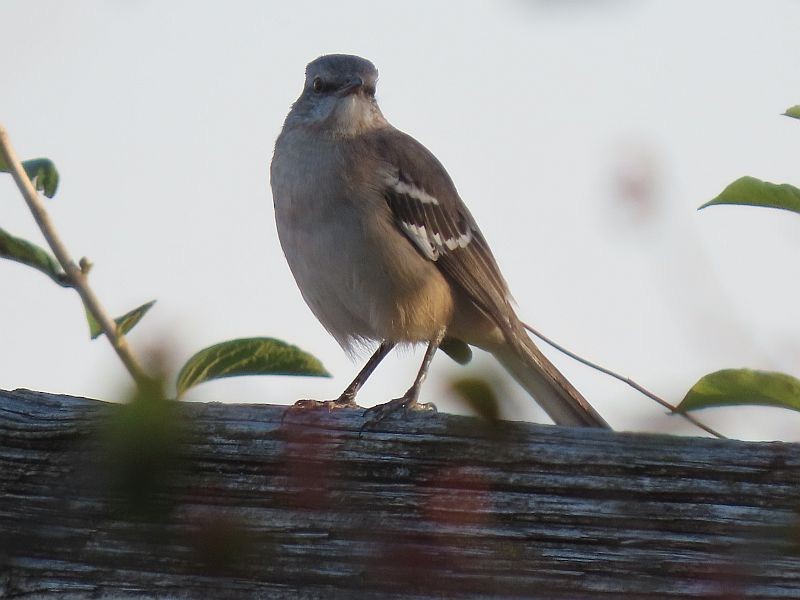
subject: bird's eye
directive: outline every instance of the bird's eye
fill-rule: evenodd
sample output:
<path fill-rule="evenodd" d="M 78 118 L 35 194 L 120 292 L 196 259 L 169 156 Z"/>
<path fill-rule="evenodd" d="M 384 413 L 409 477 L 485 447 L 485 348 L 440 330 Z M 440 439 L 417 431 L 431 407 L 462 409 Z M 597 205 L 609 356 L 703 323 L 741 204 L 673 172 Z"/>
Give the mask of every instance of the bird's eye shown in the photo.
<path fill-rule="evenodd" d="M 312 87 L 314 91 L 318 93 L 322 91 L 324 86 L 322 81 L 320 77 L 316 77 L 313 81 L 312 83 Z"/>

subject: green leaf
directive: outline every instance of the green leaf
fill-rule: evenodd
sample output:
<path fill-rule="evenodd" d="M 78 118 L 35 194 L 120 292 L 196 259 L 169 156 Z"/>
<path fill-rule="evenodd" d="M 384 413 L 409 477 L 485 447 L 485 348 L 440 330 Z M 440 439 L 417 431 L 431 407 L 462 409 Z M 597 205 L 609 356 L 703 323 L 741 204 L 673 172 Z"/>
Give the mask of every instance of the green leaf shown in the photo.
<path fill-rule="evenodd" d="M 91 339 L 95 339 L 101 335 L 103 331 L 101 326 L 94 316 L 84 304 L 84 308 L 86 317 L 90 332 Z"/>
<path fill-rule="evenodd" d="M 177 383 L 178 396 L 182 395 L 186 390 L 203 382 L 226 377 L 250 375 L 300 375 L 330 377 L 320 361 L 311 355 L 294 346 L 273 338 L 247 338 L 223 342 L 202 350 L 189 359 L 178 374 Z"/>
<path fill-rule="evenodd" d="M 40 158 L 23 161 L 22 165 L 37 190 L 43 192 L 47 197 L 52 198 L 55 194 L 57 190 L 59 181 L 59 175 L 54 164 L 51 160 L 44 158 Z"/>
<path fill-rule="evenodd" d="M 130 311 L 124 315 L 115 319 L 117 325 L 120 333 L 124 335 L 134 328 L 156 302 L 156 300 L 152 300 Z"/>
<path fill-rule="evenodd" d="M 710 407 L 741 405 L 765 405 L 800 411 L 800 379 L 783 373 L 743 369 L 728 369 L 715 372 L 701 378 L 689 391 L 677 408 L 678 413 Z"/>
<path fill-rule="evenodd" d="M 782 114 L 785 116 L 791 117 L 793 118 L 800 119 L 800 105 L 796 105 L 787 109 L 785 113 Z"/>
<path fill-rule="evenodd" d="M 0 257 L 19 262 L 34 268 L 46 274 L 55 282 L 64 287 L 70 287 L 71 285 L 56 259 L 42 248 L 23 239 L 14 237 L 0 228 Z"/>
<path fill-rule="evenodd" d="M 115 319 L 119 333 L 123 335 L 127 334 L 144 316 L 150 309 L 155 304 L 156 300 L 153 300 L 130 311 L 124 315 Z M 86 311 L 87 321 L 89 325 L 91 339 L 95 339 L 104 333 L 100 325 L 88 309 Z"/>
<path fill-rule="evenodd" d="M 26 160 L 21 163 L 24 170 L 33 183 L 36 191 L 43 191 L 46 196 L 51 198 L 55 195 L 59 181 L 59 175 L 54 164 L 50 159 L 42 158 Z M 10 168 L 0 156 L 0 172 L 10 172 Z"/>
<path fill-rule="evenodd" d="M 717 197 L 699 207 L 701 209 L 714 205 L 745 205 L 758 206 L 782 209 L 800 213 L 800 189 L 787 184 L 775 184 L 763 181 L 753 177 L 745 176 L 728 185 Z"/>

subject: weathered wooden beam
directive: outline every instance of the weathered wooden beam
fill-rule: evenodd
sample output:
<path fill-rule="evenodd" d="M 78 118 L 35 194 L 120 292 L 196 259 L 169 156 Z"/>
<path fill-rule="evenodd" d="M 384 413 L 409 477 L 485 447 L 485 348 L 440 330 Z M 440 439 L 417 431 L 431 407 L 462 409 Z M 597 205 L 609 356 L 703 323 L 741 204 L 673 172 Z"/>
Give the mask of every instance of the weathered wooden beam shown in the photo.
<path fill-rule="evenodd" d="M 85 399 L 22 391 L 0 392 L 0 596 L 12 598 L 555 598 L 800 598 L 800 444 L 757 443 L 621 433 L 504 422 L 493 425 L 474 418 L 424 414 L 390 420 L 360 433 L 364 420 L 357 410 L 287 414 L 284 407 L 258 405 L 186 404 L 134 409 Z"/>

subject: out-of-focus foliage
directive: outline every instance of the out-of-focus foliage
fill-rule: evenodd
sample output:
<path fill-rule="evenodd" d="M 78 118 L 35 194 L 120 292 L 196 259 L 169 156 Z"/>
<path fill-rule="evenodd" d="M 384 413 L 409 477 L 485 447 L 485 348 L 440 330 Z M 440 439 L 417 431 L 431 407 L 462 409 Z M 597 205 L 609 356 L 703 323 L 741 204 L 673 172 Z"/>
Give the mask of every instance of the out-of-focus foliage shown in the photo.
<path fill-rule="evenodd" d="M 796 105 L 787 109 L 785 113 L 782 114 L 785 116 L 791 117 L 793 118 L 800 119 L 800 105 Z"/>
<path fill-rule="evenodd" d="M 468 364 L 472 358 L 472 350 L 466 343 L 450 338 L 446 338 L 440 346 L 440 349 L 452 359 L 459 364 L 464 365 Z"/>
<path fill-rule="evenodd" d="M 197 353 L 184 365 L 178 376 L 177 386 L 179 395 L 194 385 L 208 380 L 241 375 L 275 374 L 329 376 L 319 360 L 297 348 L 279 340 L 268 338 L 251 338 L 222 342 Z M 34 244 L 10 234 L 0 228 L 0 257 L 24 264 L 43 272 L 60 285 L 67 287 L 78 287 L 83 289 L 86 284 L 85 277 L 78 281 L 70 281 L 59 262 L 45 250 Z M 52 161 L 45 158 L 23 161 L 22 166 L 35 188 L 49 197 L 53 197 L 58 187 L 59 175 Z M 136 326 L 154 304 L 153 300 L 115 319 L 118 335 L 123 336 Z M 96 316 L 89 307 L 84 306 L 91 338 L 95 339 L 104 333 Z M 449 353 L 459 362 L 468 362 L 471 355 L 468 346 L 455 344 Z M 39 221 L 45 235 L 53 248 L 52 240 L 56 238 L 55 230 Z M 85 259 L 81 259 L 81 271 L 86 276 L 92 263 Z M 11 166 L 0 157 L 0 172 L 9 172 Z M 153 396 L 153 390 L 139 389 L 146 396 Z M 157 406 L 150 404 L 141 404 L 142 400 L 137 400 L 130 405 Z M 7 155 L 11 157 L 11 151 L 8 147 Z"/>
<path fill-rule="evenodd" d="M 162 381 L 152 381 L 141 387 L 124 403 L 114 406 L 110 417 L 102 423 L 101 440 L 106 467 L 104 477 L 112 492 L 125 500 L 129 508 L 144 516 L 152 517 L 166 514 L 171 510 L 171 506 L 162 506 L 159 501 L 164 490 L 175 483 L 174 475 L 180 455 L 179 447 L 185 440 L 189 432 L 177 401 L 167 399 Z"/>
<path fill-rule="evenodd" d="M 748 405 L 766 405 L 800 411 L 800 380 L 788 374 L 745 369 L 726 369 L 709 374 L 701 378 L 689 391 L 676 410 L 682 412 L 717 406 Z M 720 204 L 757 206 L 782 209 L 800 214 L 800 189 L 788 184 L 774 184 L 748 176 L 738 179 L 726 187 L 720 195 L 699 208 Z M 787 109 L 784 115 L 800 119 L 800 104 Z"/>
<path fill-rule="evenodd" d="M 465 377 L 456 379 L 451 382 L 451 387 L 463 404 L 471 410 L 474 414 L 490 423 L 496 423 L 500 418 L 500 411 L 498 398 L 488 380 L 480 377 Z"/>

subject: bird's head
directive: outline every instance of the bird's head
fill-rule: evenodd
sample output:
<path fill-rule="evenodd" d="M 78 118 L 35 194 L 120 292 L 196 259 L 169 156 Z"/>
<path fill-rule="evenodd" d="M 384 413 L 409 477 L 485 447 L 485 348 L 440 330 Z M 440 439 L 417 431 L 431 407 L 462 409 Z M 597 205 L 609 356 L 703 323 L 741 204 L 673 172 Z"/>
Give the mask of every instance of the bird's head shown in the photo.
<path fill-rule="evenodd" d="M 287 120 L 287 125 L 312 127 L 327 131 L 335 135 L 348 136 L 356 135 L 387 125 L 377 105 L 375 94 L 378 73 L 375 67 L 369 60 L 353 55 L 333 54 L 319 57 L 307 65 L 305 83 L 301 95 L 294 104 Z"/>

